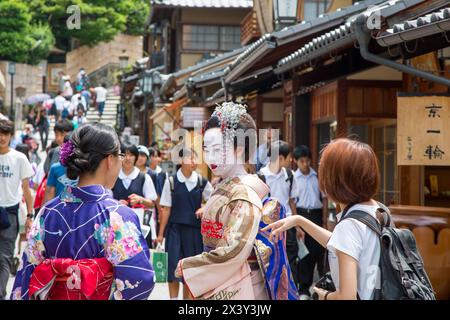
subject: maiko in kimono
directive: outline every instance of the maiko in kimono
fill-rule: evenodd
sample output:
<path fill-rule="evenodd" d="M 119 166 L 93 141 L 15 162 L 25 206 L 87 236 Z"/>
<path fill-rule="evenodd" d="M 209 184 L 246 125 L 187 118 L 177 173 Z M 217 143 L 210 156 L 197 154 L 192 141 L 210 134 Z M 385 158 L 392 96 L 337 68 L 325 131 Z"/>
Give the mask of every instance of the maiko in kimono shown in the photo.
<path fill-rule="evenodd" d="M 297 300 L 298 297 L 287 259 L 284 240 L 270 241 L 269 233 L 259 230 L 285 216 L 284 208 L 277 199 L 267 198 L 269 187 L 255 175 L 248 174 L 242 162 L 236 161 L 239 157 L 252 158 L 247 147 L 236 145 L 236 133 L 239 128 L 244 132 L 250 130 L 256 135 L 255 124 L 243 105 L 227 102 L 217 107 L 205 126 L 204 137 L 204 158 L 214 175 L 221 177 L 222 181 L 217 185 L 205 206 L 201 222 L 204 250 L 202 254 L 184 259 L 179 262 L 176 272 L 177 276 L 181 276 L 194 299 L 232 300 L 242 299 L 249 300 Z"/>
<path fill-rule="evenodd" d="M 120 143 L 114 129 L 101 124 L 87 124 L 78 128 L 63 146 L 61 152 L 61 163 L 67 167 L 67 173 L 70 178 L 80 177 L 78 187 L 67 188 L 60 196 L 46 203 L 35 218 L 15 281 L 11 298 L 22 300 L 66 300 L 147 299 L 154 287 L 154 272 L 149 260 L 149 250 L 141 232 L 138 217 L 132 210 L 113 199 L 110 189 L 116 181 L 121 165 Z"/>

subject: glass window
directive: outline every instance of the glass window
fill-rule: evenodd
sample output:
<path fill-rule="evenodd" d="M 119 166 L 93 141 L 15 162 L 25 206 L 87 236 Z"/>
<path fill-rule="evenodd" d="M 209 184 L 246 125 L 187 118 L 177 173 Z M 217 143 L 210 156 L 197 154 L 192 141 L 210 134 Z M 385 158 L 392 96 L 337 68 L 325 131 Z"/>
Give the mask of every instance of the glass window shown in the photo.
<path fill-rule="evenodd" d="M 183 45 L 183 49 L 192 50 L 219 50 L 228 51 L 236 48 L 240 46 L 240 26 L 222 26 L 200 25 L 183 25 L 183 37 L 182 41 Z"/>
<path fill-rule="evenodd" d="M 318 17 L 319 15 L 327 12 L 331 2 L 331 0 L 305 0 L 304 3 L 304 20 L 311 20 Z"/>

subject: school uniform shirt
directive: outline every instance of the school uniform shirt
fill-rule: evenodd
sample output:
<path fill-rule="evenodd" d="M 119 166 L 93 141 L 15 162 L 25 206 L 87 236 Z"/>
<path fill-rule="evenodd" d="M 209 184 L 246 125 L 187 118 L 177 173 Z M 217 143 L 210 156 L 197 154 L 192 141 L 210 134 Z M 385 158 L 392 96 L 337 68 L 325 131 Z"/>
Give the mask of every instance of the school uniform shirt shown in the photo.
<path fill-rule="evenodd" d="M 311 168 L 309 174 L 305 176 L 298 168 L 294 174 L 294 180 L 293 193 L 296 200 L 296 208 L 313 209 L 318 209 L 322 208 L 322 203 L 320 199 L 320 193 L 318 181 L 317 174 L 315 170 Z"/>
<path fill-rule="evenodd" d="M 148 166 L 148 171 L 152 173 L 159 174 L 162 172 L 162 168 L 159 166 L 157 166 L 155 170 L 154 170 L 149 167 Z"/>
<path fill-rule="evenodd" d="M 153 201 L 157 199 L 157 194 L 155 188 L 155 187 L 151 178 L 148 174 L 145 174 L 145 181 L 143 187 L 143 196 L 147 199 Z M 138 174 L 139 176 L 140 171 L 136 166 L 131 173 L 127 176 L 123 171 L 122 169 L 120 170 L 118 178 L 122 181 L 122 183 L 125 188 L 125 189 L 129 189 L 130 186 L 132 181 L 137 178 Z"/>
<path fill-rule="evenodd" d="M 181 171 L 181 169 L 179 169 L 176 174 L 176 178 L 178 179 L 180 183 L 185 183 L 186 187 L 189 192 L 196 187 L 198 183 L 198 179 L 199 175 L 195 170 L 188 179 L 186 178 Z M 172 198 L 169 179 L 165 179 L 165 180 L 160 200 L 160 205 L 166 207 L 172 207 Z M 208 181 L 203 191 L 202 196 L 204 201 L 208 201 L 213 189 L 209 181 Z"/>
<path fill-rule="evenodd" d="M 34 173 L 32 166 L 24 154 L 13 149 L 11 149 L 5 154 L 0 155 L 0 184 L 1 188 L 0 197 L 0 207 L 9 207 L 14 206 L 20 203 L 22 194 L 21 189 L 23 179 L 33 177 Z"/>
<path fill-rule="evenodd" d="M 291 198 L 295 198 L 294 189 L 294 180 L 292 183 L 292 190 L 289 182 L 287 171 L 284 167 L 278 173 L 274 173 L 270 170 L 268 165 L 260 169 L 260 173 L 264 175 L 266 183 L 270 189 L 270 197 L 276 198 L 285 206 L 286 210 L 286 216 L 290 216 L 292 214 L 290 204 L 289 206 L 289 201 Z"/>
<path fill-rule="evenodd" d="M 343 221 L 337 224 L 327 244 L 329 259 L 330 272 L 336 288 L 339 288 L 339 265 L 336 253 L 337 250 L 354 258 L 358 262 L 357 281 L 357 292 L 361 300 L 368 300 L 373 298 L 374 290 L 379 279 L 379 272 L 378 265 L 380 257 L 380 245 L 378 235 L 361 222 L 351 218 Z M 355 210 L 360 210 L 365 212 L 376 218 L 376 211 L 379 205 L 363 205 L 359 204 L 353 206 L 348 212 Z M 338 222 L 341 218 L 342 212 L 337 215 Z"/>

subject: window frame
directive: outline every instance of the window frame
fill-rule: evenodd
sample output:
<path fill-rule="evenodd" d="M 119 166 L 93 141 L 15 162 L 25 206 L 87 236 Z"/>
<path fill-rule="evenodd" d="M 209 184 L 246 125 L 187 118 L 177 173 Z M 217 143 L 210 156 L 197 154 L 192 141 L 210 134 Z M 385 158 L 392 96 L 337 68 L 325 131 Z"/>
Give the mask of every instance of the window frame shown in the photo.
<path fill-rule="evenodd" d="M 228 52 L 240 47 L 241 45 L 240 39 L 241 33 L 241 29 L 240 25 L 232 24 L 222 24 L 200 23 L 180 23 L 180 48 L 182 53 L 193 53 L 216 52 Z M 218 37 L 217 39 L 218 49 L 198 49 L 186 48 L 184 44 L 184 26 L 193 26 L 214 27 L 218 27 Z M 221 34 L 221 30 L 225 27 L 233 27 L 239 30 L 239 46 L 233 49 L 220 49 L 222 36 Z"/>
<path fill-rule="evenodd" d="M 304 0 L 303 2 L 303 6 L 302 15 L 303 20 L 306 20 L 305 15 L 305 4 L 308 3 L 315 3 L 316 5 L 316 16 L 313 18 L 307 18 L 309 19 L 313 19 L 319 17 L 320 14 L 324 14 L 328 12 L 332 6 L 334 2 L 334 0 Z M 322 5 L 327 5 L 322 13 L 320 13 L 320 10 L 319 10 Z M 326 2 L 328 2 L 328 6 L 327 4 Z"/>

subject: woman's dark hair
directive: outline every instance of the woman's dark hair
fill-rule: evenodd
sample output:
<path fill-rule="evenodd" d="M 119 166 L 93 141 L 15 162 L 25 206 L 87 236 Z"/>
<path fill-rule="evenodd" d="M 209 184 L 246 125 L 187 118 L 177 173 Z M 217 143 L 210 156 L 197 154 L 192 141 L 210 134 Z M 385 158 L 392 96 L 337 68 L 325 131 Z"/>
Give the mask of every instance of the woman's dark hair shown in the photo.
<path fill-rule="evenodd" d="M 293 153 L 292 152 L 292 148 L 287 142 L 280 140 L 273 142 L 270 147 L 270 155 L 271 157 L 272 153 L 278 154 L 278 156 L 282 156 L 285 158 L 287 158 L 289 154 Z"/>
<path fill-rule="evenodd" d="M 18 144 L 15 149 L 20 152 L 26 155 L 27 159 L 30 160 L 29 154 L 30 150 L 29 146 L 26 144 L 25 144 L 21 143 L 23 144 Z"/>
<path fill-rule="evenodd" d="M 309 147 L 305 146 L 306 145 L 302 145 L 295 148 L 293 153 L 294 155 L 295 160 L 297 160 L 303 157 L 305 157 L 311 159 L 312 157 L 311 151 L 310 151 Z"/>
<path fill-rule="evenodd" d="M 157 157 L 161 156 L 161 152 L 158 149 L 151 147 L 149 149 L 148 147 L 150 157 L 154 156 L 153 157 L 159 156 Z"/>
<path fill-rule="evenodd" d="M 96 171 L 101 161 L 109 155 L 118 155 L 120 148 L 120 142 L 116 133 L 112 127 L 99 123 L 95 123 L 91 124 L 85 124 L 76 129 L 70 137 L 70 141 L 74 144 L 75 148 L 72 156 L 67 161 L 67 175 L 69 179 L 75 179 L 81 175 L 87 173 L 92 173 Z"/>
<path fill-rule="evenodd" d="M 135 165 L 137 161 L 139 156 L 139 151 L 137 146 L 136 145 L 125 142 L 122 142 L 121 145 L 121 152 L 124 154 L 128 152 L 135 156 Z"/>
<path fill-rule="evenodd" d="M 256 132 L 256 125 L 254 121 L 251 116 L 247 112 L 240 117 L 240 120 L 235 130 L 239 130 L 244 132 L 245 136 L 244 146 L 245 150 L 244 159 L 245 162 L 252 160 L 253 154 L 250 154 L 250 143 L 256 143 L 257 139 Z M 209 118 L 204 127 L 204 131 L 215 128 L 221 128 L 220 120 L 217 116 L 213 116 Z M 238 136 L 234 136 L 234 148 L 236 149 L 238 145 Z"/>
<path fill-rule="evenodd" d="M 0 119 L 0 133 L 7 134 L 15 135 L 14 134 L 14 123 L 10 120 L 6 119 L 2 119 L 1 121 Z"/>

